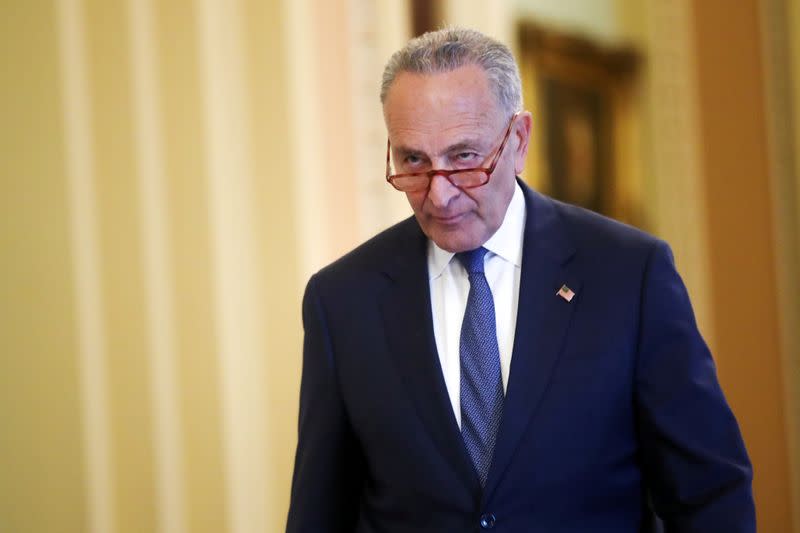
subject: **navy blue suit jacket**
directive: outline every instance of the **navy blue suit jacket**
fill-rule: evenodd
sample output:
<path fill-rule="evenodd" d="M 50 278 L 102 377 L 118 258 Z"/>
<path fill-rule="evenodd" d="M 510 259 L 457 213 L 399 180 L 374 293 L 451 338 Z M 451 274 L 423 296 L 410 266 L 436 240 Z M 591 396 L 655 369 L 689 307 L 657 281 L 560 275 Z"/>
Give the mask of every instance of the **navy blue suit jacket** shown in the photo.
<path fill-rule="evenodd" d="M 302 306 L 305 332 L 298 443 L 287 532 L 470 532 L 490 525 L 493 531 L 563 533 L 651 531 L 657 514 L 667 532 L 726 533 L 755 532 L 755 515 L 751 492 L 751 468 L 737 425 L 719 387 L 712 358 L 698 333 L 689 300 L 666 244 L 639 231 L 587 211 L 545 197 L 522 185 L 527 209 L 517 323 L 503 418 L 487 483 L 483 491 L 463 443 L 446 390 L 433 335 L 426 256 L 426 239 L 413 217 L 394 226 L 311 277 Z M 576 293 L 570 303 L 556 294 L 564 283 Z"/>

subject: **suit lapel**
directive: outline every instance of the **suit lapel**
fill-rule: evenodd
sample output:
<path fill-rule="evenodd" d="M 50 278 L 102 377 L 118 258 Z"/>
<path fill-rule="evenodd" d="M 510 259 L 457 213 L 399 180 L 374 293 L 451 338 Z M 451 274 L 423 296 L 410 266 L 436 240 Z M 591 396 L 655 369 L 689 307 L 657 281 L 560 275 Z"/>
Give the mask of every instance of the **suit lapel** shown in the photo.
<path fill-rule="evenodd" d="M 581 280 L 571 272 L 569 261 L 575 250 L 551 201 L 521 184 L 526 200 L 526 219 L 518 309 L 511 368 L 502 421 L 499 431 L 492 464 L 483 497 L 487 501 L 508 467 L 521 439 L 546 391 L 564 341 L 576 301 L 568 302 L 556 293 L 565 284 L 580 298 Z M 397 256 L 385 271 L 393 285 L 382 295 L 381 308 L 391 354 L 419 416 L 430 435 L 463 483 L 471 490 L 480 490 L 478 479 L 464 444 L 452 410 L 437 353 L 432 326 L 425 237 L 413 219 L 408 222 L 408 233 L 399 246 Z"/>
<path fill-rule="evenodd" d="M 479 490 L 479 482 L 465 447 L 453 412 L 436 349 L 432 323 L 426 250 L 427 240 L 415 221 L 410 221 L 409 227 L 410 237 L 403 241 L 411 244 L 399 250 L 392 265 L 385 271 L 394 283 L 383 295 L 381 309 L 391 354 L 419 416 L 441 453 L 450 463 L 465 486 L 473 490 Z"/>
<path fill-rule="evenodd" d="M 572 313 L 580 296 L 581 281 L 570 272 L 569 262 L 574 250 L 552 203 L 523 185 L 527 210 L 523 249 L 522 274 L 520 283 L 517 318 L 511 366 L 502 421 L 497 438 L 497 442 L 484 496 L 486 502 L 511 461 L 524 432 L 534 416 L 546 390 L 564 341 Z M 576 294 L 571 303 L 557 294 L 562 285 L 566 285 Z"/>

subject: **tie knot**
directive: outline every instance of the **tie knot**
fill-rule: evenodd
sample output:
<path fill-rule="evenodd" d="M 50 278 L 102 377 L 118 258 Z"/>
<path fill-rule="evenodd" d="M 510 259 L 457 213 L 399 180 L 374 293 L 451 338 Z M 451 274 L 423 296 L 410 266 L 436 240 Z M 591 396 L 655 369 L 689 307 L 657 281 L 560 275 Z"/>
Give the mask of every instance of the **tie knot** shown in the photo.
<path fill-rule="evenodd" d="M 476 249 L 468 251 L 457 253 L 456 257 L 459 261 L 462 264 L 469 274 L 478 273 L 484 273 L 484 260 L 485 254 L 489 251 L 485 248 L 481 247 Z"/>

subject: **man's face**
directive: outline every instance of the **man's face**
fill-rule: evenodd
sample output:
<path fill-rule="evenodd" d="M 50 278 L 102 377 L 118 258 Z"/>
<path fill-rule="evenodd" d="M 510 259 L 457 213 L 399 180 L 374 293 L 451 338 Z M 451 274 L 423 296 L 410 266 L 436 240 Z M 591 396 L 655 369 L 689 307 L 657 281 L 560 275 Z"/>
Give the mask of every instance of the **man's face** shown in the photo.
<path fill-rule="evenodd" d="M 510 117 L 500 109 L 482 67 L 468 65 L 453 71 L 426 75 L 404 72 L 397 75 L 387 95 L 384 111 L 396 172 L 413 172 L 433 169 L 447 169 L 488 166 L 500 144 Z M 480 187 L 461 190 L 440 175 L 433 176 L 429 189 L 406 193 L 409 202 L 424 233 L 442 249 L 457 252 L 475 249 L 487 241 L 501 225 L 514 191 L 516 174 L 522 171 L 530 133 L 531 117 L 526 111 L 516 118 L 508 142 L 488 183 Z"/>

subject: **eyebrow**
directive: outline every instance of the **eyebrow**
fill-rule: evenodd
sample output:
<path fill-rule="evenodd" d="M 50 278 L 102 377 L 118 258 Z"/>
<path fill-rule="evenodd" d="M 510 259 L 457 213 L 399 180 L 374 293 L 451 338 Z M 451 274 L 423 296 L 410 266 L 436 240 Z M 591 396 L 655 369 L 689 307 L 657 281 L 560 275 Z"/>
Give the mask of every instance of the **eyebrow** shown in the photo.
<path fill-rule="evenodd" d="M 460 150 L 467 149 L 481 150 L 486 149 L 484 148 L 480 139 L 476 138 L 472 139 L 465 139 L 451 145 L 444 149 L 442 153 L 447 154 Z M 428 154 L 418 149 L 412 148 L 402 145 L 392 145 L 392 149 L 405 156 L 411 155 L 428 157 Z"/>
<path fill-rule="evenodd" d="M 424 152 L 419 150 L 400 145 L 396 145 L 392 144 L 391 148 L 398 153 L 405 156 L 410 155 L 421 156 L 425 156 Z"/>
<path fill-rule="evenodd" d="M 450 153 L 461 150 L 468 149 L 476 149 L 474 150 L 482 149 L 481 142 L 477 139 L 467 139 L 454 144 L 445 149 L 444 153 Z"/>

